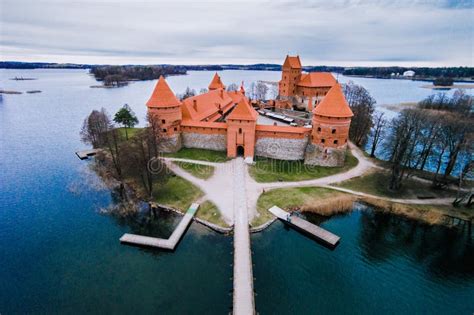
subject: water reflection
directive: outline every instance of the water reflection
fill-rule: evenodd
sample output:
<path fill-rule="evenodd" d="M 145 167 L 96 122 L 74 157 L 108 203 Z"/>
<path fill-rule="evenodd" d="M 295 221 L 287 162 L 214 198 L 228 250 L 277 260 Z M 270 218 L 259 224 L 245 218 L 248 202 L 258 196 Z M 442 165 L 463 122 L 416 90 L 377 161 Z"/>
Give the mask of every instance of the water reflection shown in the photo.
<path fill-rule="evenodd" d="M 415 260 L 419 264 L 423 264 L 430 274 L 441 278 L 454 277 L 468 281 L 474 279 L 474 247 L 466 231 L 455 228 L 449 228 L 442 226 L 432 226 L 402 217 L 376 211 L 367 210 L 362 212 L 360 216 L 361 232 L 359 238 L 360 248 L 364 257 L 374 263 L 384 262 L 402 256 Z"/>

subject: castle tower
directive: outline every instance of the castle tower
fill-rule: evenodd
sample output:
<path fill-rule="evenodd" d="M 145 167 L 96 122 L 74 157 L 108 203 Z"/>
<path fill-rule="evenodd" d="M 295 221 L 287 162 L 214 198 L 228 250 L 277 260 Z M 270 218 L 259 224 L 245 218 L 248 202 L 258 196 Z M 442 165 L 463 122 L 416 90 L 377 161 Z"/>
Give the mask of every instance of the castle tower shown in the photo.
<path fill-rule="evenodd" d="M 241 155 L 247 158 L 249 157 L 253 159 L 255 146 L 255 131 L 258 114 L 250 105 L 244 96 L 232 111 L 227 118 L 227 153 L 228 157 L 234 157 Z"/>
<path fill-rule="evenodd" d="M 284 99 L 288 99 L 289 97 L 294 96 L 296 92 L 296 88 L 297 84 L 300 79 L 302 71 L 302 68 L 299 56 L 293 57 L 295 56 L 287 56 L 282 67 L 282 77 L 279 83 L 279 94 L 280 98 Z"/>
<path fill-rule="evenodd" d="M 224 89 L 224 91 L 226 87 L 225 86 L 222 82 L 220 77 L 216 72 L 211 82 L 208 87 L 209 91 L 219 89 Z"/>
<path fill-rule="evenodd" d="M 307 148 L 305 155 L 305 164 L 328 166 L 340 166 L 344 165 L 350 125 L 353 114 L 344 96 L 340 84 L 335 84 L 313 111 L 311 141 Z"/>
<path fill-rule="evenodd" d="M 160 144 L 162 147 L 161 149 L 166 152 L 175 152 L 181 148 L 180 131 L 180 126 L 182 118 L 181 103 L 176 97 L 172 90 L 171 90 L 163 76 L 160 77 L 150 98 L 146 104 L 150 116 L 161 130 L 161 134 L 163 138 Z"/>

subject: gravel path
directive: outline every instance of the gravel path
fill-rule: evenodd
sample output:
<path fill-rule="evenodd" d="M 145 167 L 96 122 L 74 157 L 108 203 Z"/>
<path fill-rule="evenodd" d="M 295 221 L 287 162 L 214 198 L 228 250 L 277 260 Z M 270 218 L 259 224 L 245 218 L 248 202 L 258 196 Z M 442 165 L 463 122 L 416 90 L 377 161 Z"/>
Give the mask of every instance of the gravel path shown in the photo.
<path fill-rule="evenodd" d="M 448 198 L 424 199 L 401 199 L 381 197 L 339 187 L 329 186 L 329 185 L 361 176 L 374 169 L 384 169 L 378 166 L 365 156 L 361 150 L 351 143 L 348 143 L 352 153 L 358 160 L 357 166 L 345 172 L 317 179 L 291 182 L 280 182 L 258 183 L 248 174 L 248 166 L 242 162 L 242 168 L 244 175 L 237 180 L 233 180 L 234 175 L 235 159 L 222 163 L 173 158 L 164 158 L 167 164 L 173 172 L 189 181 L 200 188 L 206 194 L 205 198 L 211 201 L 219 208 L 226 223 L 230 225 L 234 225 L 234 196 L 239 187 L 235 186 L 244 186 L 246 193 L 246 200 L 249 222 L 258 215 L 257 208 L 257 201 L 261 192 L 279 188 L 308 187 L 323 187 L 349 193 L 360 196 L 364 196 L 393 202 L 409 204 L 449 204 L 452 200 Z M 199 179 L 172 163 L 172 161 L 179 161 L 212 166 L 215 168 L 214 175 L 207 180 Z"/>

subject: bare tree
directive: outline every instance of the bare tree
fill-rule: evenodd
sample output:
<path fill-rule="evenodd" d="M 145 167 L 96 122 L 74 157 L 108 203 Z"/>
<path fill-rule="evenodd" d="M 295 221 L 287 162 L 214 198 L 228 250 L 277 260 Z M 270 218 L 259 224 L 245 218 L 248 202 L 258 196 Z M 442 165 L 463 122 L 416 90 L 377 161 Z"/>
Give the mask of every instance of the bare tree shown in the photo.
<path fill-rule="evenodd" d="M 372 125 L 372 117 L 375 107 L 375 100 L 364 87 L 357 85 L 352 82 L 349 82 L 343 86 L 343 91 L 346 99 L 354 115 L 351 122 L 349 135 L 351 140 L 358 146 L 363 146 L 366 144 Z"/>
<path fill-rule="evenodd" d="M 239 87 L 236 83 L 232 83 L 227 87 L 227 91 L 236 91 L 240 88 Z"/>
<path fill-rule="evenodd" d="M 264 100 L 266 99 L 266 95 L 268 91 L 268 87 L 267 86 L 265 83 L 259 81 L 256 85 L 255 90 L 255 98 L 258 100 Z"/>
<path fill-rule="evenodd" d="M 374 117 L 374 119 L 372 131 L 372 143 L 370 157 L 375 157 L 375 153 L 376 149 L 382 138 L 385 131 L 385 127 L 387 123 L 387 121 L 384 116 L 384 112 L 378 112 Z"/>
<path fill-rule="evenodd" d="M 110 119 L 105 109 L 103 107 L 100 111 L 94 110 L 84 119 L 80 134 L 81 135 L 81 139 L 84 143 L 91 144 L 95 148 L 100 147 L 104 145 L 106 141 L 108 131 L 112 128 L 112 124 Z"/>
<path fill-rule="evenodd" d="M 420 110 L 416 109 L 406 109 L 401 112 L 399 116 L 393 119 L 391 123 L 390 135 L 386 144 L 387 150 L 391 153 L 390 163 L 391 161 L 391 176 L 389 184 L 389 188 L 392 190 L 399 190 L 406 171 L 410 168 L 417 147 L 419 143 L 423 116 Z"/>
<path fill-rule="evenodd" d="M 180 100 L 183 100 L 187 98 L 192 97 L 196 95 L 196 91 L 195 90 L 190 88 L 191 87 L 187 87 L 184 93 L 183 94 L 179 94 L 177 95 Z"/>
<path fill-rule="evenodd" d="M 84 121 L 81 133 L 81 137 L 83 142 L 92 144 L 95 148 L 100 147 L 106 150 L 111 157 L 113 166 L 116 172 L 116 176 L 118 180 L 122 180 L 122 172 L 120 156 L 120 146 L 119 144 L 121 141 L 119 132 L 114 127 L 111 121 L 112 121 L 110 117 L 103 107 L 100 111 L 94 110 L 91 113 Z"/>
<path fill-rule="evenodd" d="M 256 99 L 256 90 L 257 90 L 255 82 L 252 82 L 249 87 L 248 96 L 251 99 Z"/>

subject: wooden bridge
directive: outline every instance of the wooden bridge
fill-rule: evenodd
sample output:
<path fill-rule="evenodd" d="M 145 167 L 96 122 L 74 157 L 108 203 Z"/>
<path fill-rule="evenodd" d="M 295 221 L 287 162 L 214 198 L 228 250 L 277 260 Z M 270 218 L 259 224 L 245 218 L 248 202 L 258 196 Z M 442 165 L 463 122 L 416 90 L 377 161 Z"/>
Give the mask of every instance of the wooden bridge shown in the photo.
<path fill-rule="evenodd" d="M 292 216 L 291 213 L 287 212 L 276 206 L 274 206 L 268 210 L 278 218 L 287 224 L 296 228 L 314 237 L 318 240 L 323 241 L 324 243 L 334 247 L 339 243 L 340 237 L 324 229 L 301 218 L 296 216 Z"/>
<path fill-rule="evenodd" d="M 128 244 L 142 246 L 160 248 L 170 250 L 174 250 L 193 218 L 199 207 L 199 204 L 193 203 L 189 208 L 176 228 L 168 239 L 158 238 L 125 233 L 120 239 L 120 242 Z"/>

